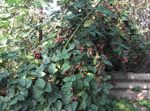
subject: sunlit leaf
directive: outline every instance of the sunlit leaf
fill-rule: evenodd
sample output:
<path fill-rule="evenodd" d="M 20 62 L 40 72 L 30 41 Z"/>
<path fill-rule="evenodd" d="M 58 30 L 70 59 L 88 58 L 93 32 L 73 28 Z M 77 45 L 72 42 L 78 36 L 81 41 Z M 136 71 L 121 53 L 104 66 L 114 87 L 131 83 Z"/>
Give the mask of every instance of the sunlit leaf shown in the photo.
<path fill-rule="evenodd" d="M 40 88 L 43 89 L 44 88 L 46 83 L 45 82 L 42 78 L 38 78 L 35 82 L 35 85 Z"/>

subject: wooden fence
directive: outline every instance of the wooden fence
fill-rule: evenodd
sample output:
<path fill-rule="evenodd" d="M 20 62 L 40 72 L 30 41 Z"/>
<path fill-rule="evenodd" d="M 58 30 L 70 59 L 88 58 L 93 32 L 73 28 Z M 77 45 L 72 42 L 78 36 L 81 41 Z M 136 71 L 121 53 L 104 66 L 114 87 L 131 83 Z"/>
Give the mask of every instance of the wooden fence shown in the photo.
<path fill-rule="evenodd" d="M 148 73 L 114 73 L 112 77 L 112 82 L 111 80 L 113 87 L 111 91 L 110 90 L 111 95 L 116 96 L 114 97 L 118 97 L 120 98 L 125 97 L 129 99 L 139 100 L 144 99 L 150 99 L 150 74 Z"/>

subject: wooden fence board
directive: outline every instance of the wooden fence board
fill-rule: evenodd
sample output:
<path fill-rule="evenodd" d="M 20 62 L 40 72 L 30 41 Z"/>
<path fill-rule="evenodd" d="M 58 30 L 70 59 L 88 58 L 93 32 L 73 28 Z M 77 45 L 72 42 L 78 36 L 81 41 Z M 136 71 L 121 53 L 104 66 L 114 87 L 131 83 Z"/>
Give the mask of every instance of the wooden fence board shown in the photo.
<path fill-rule="evenodd" d="M 150 73 L 129 73 L 131 72 L 125 73 L 116 72 L 112 74 L 112 80 L 111 80 L 113 87 L 111 91 L 110 92 L 111 95 L 115 97 L 122 98 L 126 98 L 134 100 L 149 99 L 150 99 Z M 135 88 L 138 87 L 140 88 L 140 91 L 139 92 L 135 91 L 132 90 Z"/>
<path fill-rule="evenodd" d="M 150 99 L 150 90 L 143 90 L 140 92 L 135 92 L 131 90 L 127 90 L 121 91 L 123 90 L 119 91 L 121 90 L 111 90 L 110 93 L 111 95 L 119 98 L 123 98 L 128 97 L 126 98 L 130 99 L 134 100 L 132 99 L 137 100 L 146 99 Z"/>
<path fill-rule="evenodd" d="M 141 80 L 145 81 L 149 80 L 150 82 L 150 74 L 148 73 L 135 73 L 137 74 L 133 73 L 114 73 L 112 76 L 113 80 L 121 80 L 125 79 L 126 80 Z"/>
<path fill-rule="evenodd" d="M 150 83 L 146 83 L 136 82 L 115 82 L 113 86 L 114 89 L 132 89 L 136 87 L 140 87 L 142 89 L 150 89 Z"/>

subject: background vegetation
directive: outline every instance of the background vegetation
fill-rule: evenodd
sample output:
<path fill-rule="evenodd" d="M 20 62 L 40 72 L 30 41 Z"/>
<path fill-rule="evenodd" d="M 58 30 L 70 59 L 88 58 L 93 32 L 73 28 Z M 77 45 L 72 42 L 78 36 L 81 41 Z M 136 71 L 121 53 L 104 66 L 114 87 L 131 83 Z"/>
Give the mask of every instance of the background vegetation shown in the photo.
<path fill-rule="evenodd" d="M 29 1 L 15 0 L 8 0 L 1 5 L 0 16 L 0 29 L 1 27 L 0 43 L 0 110 L 9 111 L 59 111 L 63 110 L 68 111 L 78 111 L 82 110 L 89 111 L 112 111 L 112 104 L 113 104 L 109 95 L 109 90 L 112 87 L 108 80 L 111 80 L 110 71 L 128 71 L 139 62 L 141 56 L 145 55 L 145 44 L 134 20 L 128 16 L 128 11 L 124 10 L 118 10 L 118 2 L 111 0 L 106 1 L 100 0 L 62 0 L 58 1 L 61 9 L 56 11 L 53 13 L 48 13 L 50 9 L 50 5 L 48 1 L 40 0 Z"/>

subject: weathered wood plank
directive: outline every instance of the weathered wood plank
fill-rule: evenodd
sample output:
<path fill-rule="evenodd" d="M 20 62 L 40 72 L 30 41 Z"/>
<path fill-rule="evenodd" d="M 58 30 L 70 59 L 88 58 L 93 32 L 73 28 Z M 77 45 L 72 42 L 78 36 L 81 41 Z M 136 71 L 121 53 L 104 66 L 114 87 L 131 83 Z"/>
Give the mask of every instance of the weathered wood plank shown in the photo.
<path fill-rule="evenodd" d="M 150 89 L 150 83 L 146 83 L 142 82 L 143 83 L 139 82 L 115 82 L 113 86 L 114 89 L 132 89 L 136 87 L 140 87 L 142 89 Z"/>
<path fill-rule="evenodd" d="M 111 90 L 110 93 L 111 95 L 119 98 L 125 98 L 137 100 L 146 99 L 150 99 L 150 90 L 143 90 L 140 92 L 135 92 L 131 90 L 126 90 L 122 91 L 118 90 Z"/>
<path fill-rule="evenodd" d="M 115 80 L 124 80 L 122 79 L 131 80 L 139 80 L 148 81 L 149 80 L 150 82 L 150 73 L 113 73 L 112 75 L 112 79 Z"/>

